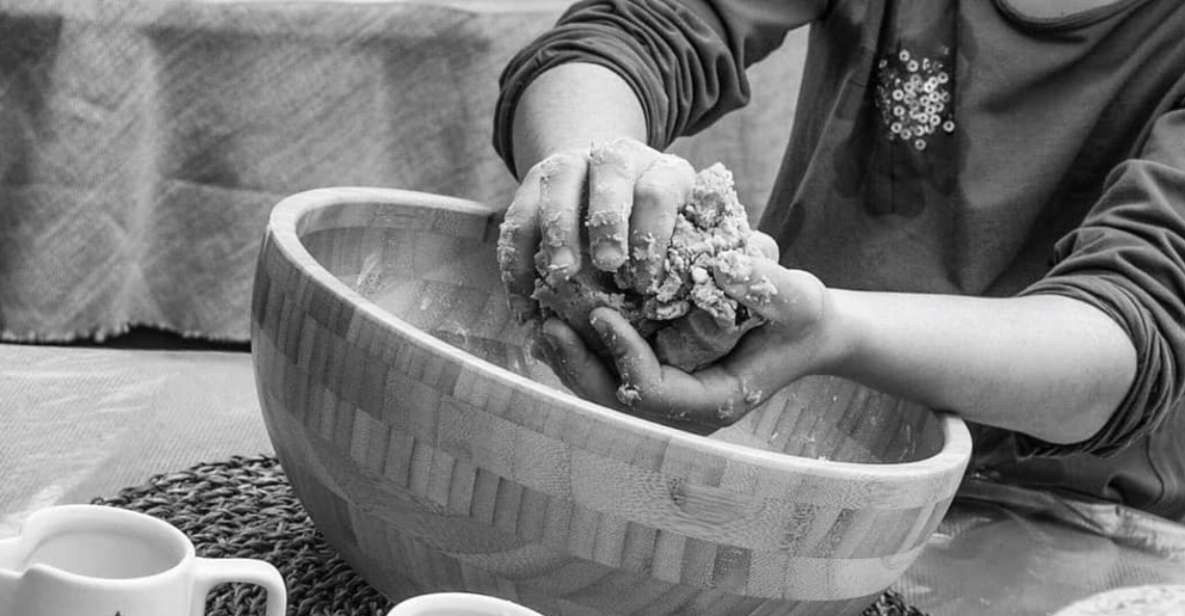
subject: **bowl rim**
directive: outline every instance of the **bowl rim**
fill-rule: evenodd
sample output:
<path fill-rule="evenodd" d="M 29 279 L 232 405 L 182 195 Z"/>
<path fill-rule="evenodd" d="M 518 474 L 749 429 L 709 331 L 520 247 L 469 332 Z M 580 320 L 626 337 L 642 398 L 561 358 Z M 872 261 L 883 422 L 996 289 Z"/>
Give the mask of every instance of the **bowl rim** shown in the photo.
<path fill-rule="evenodd" d="M 913 461 L 877 464 L 813 458 L 758 448 L 711 438 L 657 423 L 590 402 L 570 393 L 542 384 L 478 357 L 436 338 L 386 310 L 340 281 L 309 253 L 298 233 L 302 221 L 318 213 L 342 206 L 371 204 L 426 208 L 491 218 L 499 215 L 501 210 L 467 199 L 405 189 L 359 186 L 333 186 L 302 191 L 283 198 L 270 212 L 266 235 L 290 263 L 302 269 L 316 283 L 341 300 L 352 304 L 371 319 L 416 344 L 442 354 L 469 369 L 488 376 L 502 378 L 545 399 L 596 419 L 640 431 L 645 435 L 713 455 L 772 470 L 809 474 L 819 478 L 842 481 L 878 479 L 896 482 L 911 478 L 944 476 L 952 473 L 961 478 L 970 458 L 972 446 L 969 430 L 962 419 L 950 412 L 932 411 L 939 417 L 943 446 L 933 455 Z"/>

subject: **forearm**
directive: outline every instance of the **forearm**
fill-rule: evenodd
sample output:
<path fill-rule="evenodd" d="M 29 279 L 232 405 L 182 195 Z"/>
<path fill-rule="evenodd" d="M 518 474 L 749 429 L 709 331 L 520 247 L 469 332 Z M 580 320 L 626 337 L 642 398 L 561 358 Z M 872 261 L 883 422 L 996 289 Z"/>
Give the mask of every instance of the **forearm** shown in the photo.
<path fill-rule="evenodd" d="M 1120 404 L 1132 382 L 1136 368 L 1136 354 L 1130 339 L 1119 325 L 1101 311 L 1083 302 L 1051 294 L 999 299 L 943 295 L 902 294 L 832 290 L 838 328 L 832 372 L 936 408 L 953 411 L 969 420 L 1022 432 L 1053 443 L 1073 443 L 1087 439 L 1100 429 Z"/>
<path fill-rule="evenodd" d="M 750 89 L 744 70 L 781 44 L 787 31 L 821 15 L 827 6 L 823 0 L 707 2 L 703 0 L 585 0 L 571 4 L 553 28 L 536 38 L 509 61 L 499 81 L 501 92 L 495 108 L 494 147 L 520 178 L 539 156 L 539 149 L 558 150 L 549 130 L 532 152 L 531 140 L 539 136 L 527 134 L 513 135 L 509 127 L 522 112 L 538 119 L 547 115 L 521 110 L 518 105 L 526 88 L 535 88 L 534 103 L 548 101 L 537 93 L 544 90 L 560 96 L 546 107 L 567 117 L 570 139 L 587 148 L 589 137 L 628 136 L 661 150 L 678 137 L 703 130 L 724 114 L 747 103 Z M 558 80 L 566 87 L 548 88 L 549 80 Z M 524 150 L 520 154 L 513 142 L 524 139 Z M 575 73 L 590 80 L 566 78 Z M 562 121 L 546 123 L 553 129 Z M 628 116 L 613 115 L 628 110 Z"/>
<path fill-rule="evenodd" d="M 520 178 L 530 167 L 550 154 L 564 149 L 587 148 L 593 143 L 602 143 L 625 137 L 646 141 L 647 129 L 642 106 L 628 83 L 612 71 L 599 65 L 587 63 L 567 63 L 555 67 L 541 74 L 525 90 L 515 110 L 512 129 L 512 138 L 515 168 Z"/>

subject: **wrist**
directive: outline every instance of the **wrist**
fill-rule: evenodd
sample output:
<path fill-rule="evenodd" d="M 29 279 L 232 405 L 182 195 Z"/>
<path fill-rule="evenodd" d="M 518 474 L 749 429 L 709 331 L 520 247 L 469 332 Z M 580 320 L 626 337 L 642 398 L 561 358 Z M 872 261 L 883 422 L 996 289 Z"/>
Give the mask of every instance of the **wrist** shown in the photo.
<path fill-rule="evenodd" d="M 860 309 L 862 293 L 839 289 L 832 289 L 824 287 L 819 346 L 816 373 L 851 378 L 860 373 L 860 351 L 867 328 Z"/>
<path fill-rule="evenodd" d="M 645 143 L 647 132 L 645 117 L 640 102 L 627 82 L 611 70 L 596 64 L 573 62 L 555 66 L 540 74 L 523 92 L 514 111 L 511 127 L 512 145 L 515 168 L 520 178 L 536 163 L 550 155 L 563 150 L 586 149 L 593 143 L 606 143 L 625 136 Z"/>

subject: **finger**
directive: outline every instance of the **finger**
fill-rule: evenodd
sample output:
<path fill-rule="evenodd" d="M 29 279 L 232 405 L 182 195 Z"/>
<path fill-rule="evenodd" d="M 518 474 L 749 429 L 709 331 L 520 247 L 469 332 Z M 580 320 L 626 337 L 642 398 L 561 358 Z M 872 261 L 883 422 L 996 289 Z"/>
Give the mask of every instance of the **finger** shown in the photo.
<path fill-rule="evenodd" d="M 687 161 L 677 156 L 664 154 L 654 159 L 638 178 L 634 186 L 634 203 L 630 221 L 630 256 L 637 265 L 635 290 L 644 291 L 663 271 L 663 263 L 674 229 L 679 209 L 688 201 L 695 179 L 695 171 Z"/>
<path fill-rule="evenodd" d="M 517 190 L 500 227 L 496 251 L 501 279 L 508 293 L 512 313 L 520 323 L 531 319 L 537 310 L 536 303 L 530 299 L 534 289 L 535 272 L 534 259 L 541 236 L 538 222 L 539 202 L 539 170 L 536 166 L 528 172 Z"/>
<path fill-rule="evenodd" d="M 703 379 L 727 379 L 730 384 L 726 394 L 717 404 L 719 409 L 726 409 L 733 414 L 734 421 L 761 404 L 788 383 L 785 374 L 794 372 L 786 364 L 794 361 L 793 357 L 786 357 L 784 350 L 776 348 L 776 337 L 768 335 L 759 327 L 750 335 L 745 335 L 727 356 L 698 374 Z"/>
<path fill-rule="evenodd" d="M 594 309 L 590 314 L 589 322 L 601 338 L 614 361 L 621 383 L 619 394 L 620 401 L 627 406 L 634 406 L 639 400 L 637 394 L 642 389 L 655 390 L 662 384 L 662 367 L 650 346 L 624 316 L 612 309 L 602 307 Z"/>
<path fill-rule="evenodd" d="M 707 427 L 713 429 L 731 424 L 743 414 L 743 410 L 731 401 L 739 397 L 732 376 L 721 371 L 696 373 L 692 375 L 672 367 L 660 364 L 650 347 L 622 315 L 611 309 L 597 308 L 590 316 L 590 321 L 610 351 L 620 376 L 616 399 L 633 413 L 665 420 L 686 427 Z"/>
<path fill-rule="evenodd" d="M 608 144 L 592 147 L 588 161 L 589 188 L 587 226 L 590 252 L 594 266 L 604 271 L 614 271 L 626 261 L 628 223 L 633 204 L 633 186 L 639 171 L 638 166 L 644 146 L 633 140 L 621 139 Z"/>
<path fill-rule="evenodd" d="M 760 231 L 754 231 L 748 239 L 749 249 L 748 254 L 751 256 L 760 256 L 775 262 L 779 261 L 780 251 L 778 244 L 770 235 Z"/>
<path fill-rule="evenodd" d="M 563 152 L 551 156 L 540 163 L 539 194 L 539 219 L 542 232 L 542 240 L 539 264 L 546 273 L 554 273 L 564 278 L 570 277 L 580 269 L 581 253 L 580 213 L 587 170 L 586 157 L 573 152 Z"/>
<path fill-rule="evenodd" d="M 716 429 L 719 425 L 688 421 L 685 417 L 676 420 L 678 413 L 662 414 L 641 411 L 627 406 L 620 401 L 621 388 L 615 376 L 599 358 L 589 350 L 577 332 L 557 319 L 551 319 L 542 325 L 539 338 L 544 356 L 543 360 L 549 364 L 563 384 L 580 397 L 613 409 L 624 410 L 657 422 L 704 435 Z"/>
<path fill-rule="evenodd" d="M 579 396 L 599 404 L 613 408 L 619 408 L 616 397 L 617 380 L 603 362 L 590 351 L 576 331 L 560 320 L 555 318 L 546 320 L 541 326 L 539 340 L 543 348 L 546 360 L 563 384 Z"/>
<path fill-rule="evenodd" d="M 808 325 L 821 318 L 823 285 L 816 277 L 804 271 L 783 268 L 774 261 L 758 257 L 754 258 L 734 250 L 722 256 L 714 273 L 716 283 L 728 295 L 747 307 L 751 311 L 774 323 Z"/>

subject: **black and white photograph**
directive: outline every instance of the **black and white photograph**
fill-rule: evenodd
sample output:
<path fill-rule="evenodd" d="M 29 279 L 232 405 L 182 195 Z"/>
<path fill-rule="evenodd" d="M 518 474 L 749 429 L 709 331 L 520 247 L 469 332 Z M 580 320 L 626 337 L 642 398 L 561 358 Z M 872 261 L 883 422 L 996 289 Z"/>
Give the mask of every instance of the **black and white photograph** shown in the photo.
<path fill-rule="evenodd" d="M 1180 0 L 0 0 L 0 616 L 1185 616 L 1185 3 Z"/>

